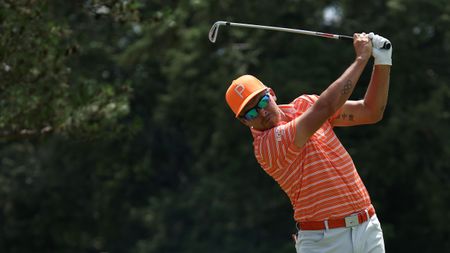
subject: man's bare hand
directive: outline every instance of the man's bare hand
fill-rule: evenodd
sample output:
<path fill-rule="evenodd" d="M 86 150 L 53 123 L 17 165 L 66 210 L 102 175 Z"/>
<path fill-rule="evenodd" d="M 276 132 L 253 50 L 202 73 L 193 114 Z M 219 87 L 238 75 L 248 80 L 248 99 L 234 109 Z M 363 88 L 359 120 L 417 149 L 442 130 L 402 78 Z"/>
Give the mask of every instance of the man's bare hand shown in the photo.
<path fill-rule="evenodd" d="M 369 38 L 368 34 L 362 33 L 355 33 L 353 37 L 354 38 L 354 42 L 353 42 L 355 50 L 356 58 L 361 60 L 368 61 L 370 58 L 372 54 L 372 44 L 370 39 Z"/>

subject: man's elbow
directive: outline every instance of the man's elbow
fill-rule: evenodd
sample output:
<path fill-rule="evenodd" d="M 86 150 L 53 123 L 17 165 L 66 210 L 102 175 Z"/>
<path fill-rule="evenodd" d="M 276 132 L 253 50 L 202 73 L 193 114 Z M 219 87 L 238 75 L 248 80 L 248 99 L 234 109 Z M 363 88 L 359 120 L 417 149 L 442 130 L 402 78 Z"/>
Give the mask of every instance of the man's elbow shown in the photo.
<path fill-rule="evenodd" d="M 324 99 L 322 99 L 318 98 L 320 99 L 316 101 L 313 106 L 313 110 L 317 113 L 321 112 L 320 113 L 320 114 L 325 116 L 325 120 L 329 118 L 334 115 L 334 114 L 339 108 L 335 106 L 333 106 L 333 103 L 329 103 L 331 102 Z"/>
<path fill-rule="evenodd" d="M 375 124 L 379 122 L 383 119 L 383 113 L 380 113 L 378 116 L 374 117 L 373 123 L 371 124 Z"/>
<path fill-rule="evenodd" d="M 378 107 L 373 106 L 369 106 L 363 101 L 364 108 L 364 112 L 366 124 L 375 124 L 379 122 L 383 119 L 384 113 L 386 106 L 386 105 L 381 106 L 377 108 Z"/>
<path fill-rule="evenodd" d="M 371 116 L 369 120 L 369 124 L 375 124 L 379 122 L 383 119 L 384 114 L 384 110 L 371 114 Z"/>

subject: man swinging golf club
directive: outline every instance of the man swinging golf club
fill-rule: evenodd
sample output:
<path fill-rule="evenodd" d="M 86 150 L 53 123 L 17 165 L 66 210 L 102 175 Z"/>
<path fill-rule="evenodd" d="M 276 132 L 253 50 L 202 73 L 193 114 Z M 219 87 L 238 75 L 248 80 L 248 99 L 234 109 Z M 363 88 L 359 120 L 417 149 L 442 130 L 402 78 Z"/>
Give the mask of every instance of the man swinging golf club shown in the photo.
<path fill-rule="evenodd" d="M 236 117 L 245 125 L 249 127 L 254 138 L 253 146 L 256 159 L 264 170 L 273 177 L 290 199 L 294 210 L 294 217 L 299 230 L 295 237 L 297 252 L 305 253 L 312 252 L 334 252 L 338 253 L 357 252 L 364 252 L 376 253 L 385 251 L 382 230 L 369 196 L 350 156 L 342 145 L 333 131 L 333 126 L 351 126 L 376 123 L 381 120 L 387 103 L 392 49 L 382 48 L 389 41 L 379 35 L 362 33 L 353 35 L 353 43 L 356 56 L 352 64 L 324 91 L 319 95 L 301 95 L 289 104 L 277 105 L 275 92 L 253 76 L 249 75 L 242 76 L 233 81 L 226 92 L 226 100 Z M 374 65 L 371 78 L 364 98 L 356 101 L 348 100 L 372 54 L 374 58 Z"/>

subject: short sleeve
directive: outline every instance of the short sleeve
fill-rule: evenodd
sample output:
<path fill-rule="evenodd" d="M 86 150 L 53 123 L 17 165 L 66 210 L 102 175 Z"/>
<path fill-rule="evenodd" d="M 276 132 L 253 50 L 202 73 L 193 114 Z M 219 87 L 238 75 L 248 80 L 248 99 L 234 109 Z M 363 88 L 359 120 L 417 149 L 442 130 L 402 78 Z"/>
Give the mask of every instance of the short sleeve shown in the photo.
<path fill-rule="evenodd" d="M 315 103 L 319 98 L 319 96 L 315 94 L 311 95 L 303 95 L 295 99 L 292 103 L 298 114 L 302 114 L 303 113 Z M 330 123 L 334 120 L 337 115 L 336 113 L 335 115 L 334 115 L 328 119 L 329 124 Z"/>
<path fill-rule="evenodd" d="M 303 147 L 301 148 L 297 147 L 294 143 L 296 131 L 296 125 L 294 120 L 293 120 L 285 124 L 277 126 L 265 132 L 255 139 L 254 146 L 255 155 L 258 161 L 265 171 L 271 175 L 272 175 L 281 169 L 286 168 L 291 164 L 302 151 Z"/>
<path fill-rule="evenodd" d="M 298 112 L 303 113 L 317 101 L 319 97 L 318 95 L 301 95 L 301 96 L 295 99 L 292 103 L 294 106 L 294 107 Z"/>

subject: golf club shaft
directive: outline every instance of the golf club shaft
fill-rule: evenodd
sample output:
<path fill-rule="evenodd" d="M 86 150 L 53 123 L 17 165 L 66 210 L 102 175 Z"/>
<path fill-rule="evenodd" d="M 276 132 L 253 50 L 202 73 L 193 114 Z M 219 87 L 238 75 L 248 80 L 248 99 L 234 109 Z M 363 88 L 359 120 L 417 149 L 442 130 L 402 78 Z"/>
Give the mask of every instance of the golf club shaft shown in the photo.
<path fill-rule="evenodd" d="M 240 23 L 226 22 L 225 21 L 225 25 L 230 26 L 243 27 L 248 28 L 261 29 L 277 31 L 293 33 L 301 34 L 306 35 L 316 36 L 335 39 L 346 39 L 353 40 L 352 36 L 341 35 L 312 31 L 297 29 L 286 28 L 280 27 L 269 26 L 257 25 Z"/>
<path fill-rule="evenodd" d="M 353 41 L 353 36 L 341 35 L 312 31 L 297 29 L 269 26 L 258 25 L 241 23 L 237 23 L 225 21 L 216 21 L 211 28 L 209 34 L 209 38 L 212 43 L 215 43 L 218 33 L 219 28 L 221 25 L 230 26 L 242 27 L 247 28 L 260 29 L 278 31 L 285 32 L 294 33 L 321 37 L 335 39 L 344 39 L 348 40 Z M 385 49 L 391 49 L 391 44 L 386 41 L 382 48 Z"/>

